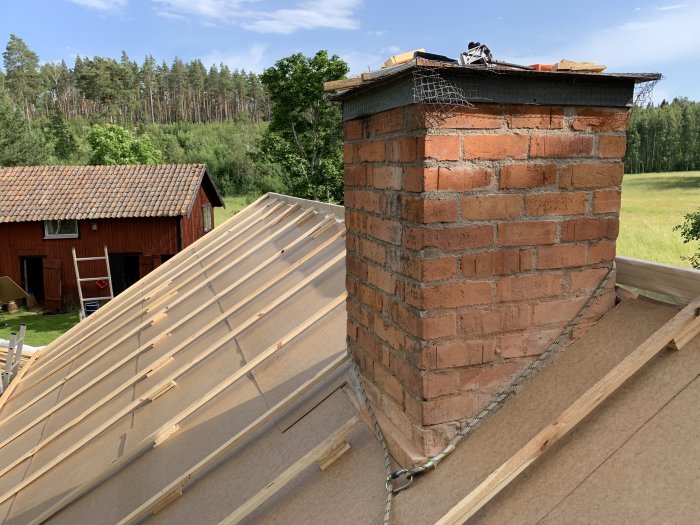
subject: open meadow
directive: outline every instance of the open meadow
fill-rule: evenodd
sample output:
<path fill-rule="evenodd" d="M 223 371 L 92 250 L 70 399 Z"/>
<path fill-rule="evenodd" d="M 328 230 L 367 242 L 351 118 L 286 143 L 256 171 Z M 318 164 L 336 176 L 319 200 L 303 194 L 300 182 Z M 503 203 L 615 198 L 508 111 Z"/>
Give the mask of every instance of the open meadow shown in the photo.
<path fill-rule="evenodd" d="M 622 186 L 622 207 L 620 217 L 620 233 L 617 245 L 617 254 L 632 257 L 682 266 L 690 266 L 682 257 L 688 257 L 700 249 L 697 242 L 687 244 L 683 243 L 680 233 L 672 229 L 683 222 L 684 214 L 700 210 L 700 172 L 686 172 L 634 174 L 626 174 Z"/>

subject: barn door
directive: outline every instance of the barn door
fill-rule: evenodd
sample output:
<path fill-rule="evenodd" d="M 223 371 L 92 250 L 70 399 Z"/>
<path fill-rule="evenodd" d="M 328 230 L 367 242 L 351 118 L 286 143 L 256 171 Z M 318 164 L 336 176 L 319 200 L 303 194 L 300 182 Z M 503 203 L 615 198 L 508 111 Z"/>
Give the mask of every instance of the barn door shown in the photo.
<path fill-rule="evenodd" d="M 52 259 L 48 258 L 43 260 L 44 295 L 44 307 L 48 310 L 60 310 L 62 305 L 61 296 L 61 263 L 60 259 Z"/>

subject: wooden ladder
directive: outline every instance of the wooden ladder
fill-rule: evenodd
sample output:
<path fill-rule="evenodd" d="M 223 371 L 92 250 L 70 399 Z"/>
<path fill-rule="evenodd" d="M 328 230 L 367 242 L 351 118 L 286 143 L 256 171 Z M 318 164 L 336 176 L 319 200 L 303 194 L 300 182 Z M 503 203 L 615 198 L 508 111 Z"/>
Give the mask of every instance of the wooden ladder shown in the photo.
<path fill-rule="evenodd" d="M 26 324 L 20 324 L 19 336 L 13 332 L 10 336 L 4 370 L 0 370 L 0 394 L 2 394 L 8 387 L 13 377 L 17 374 L 22 356 L 22 350 L 24 343 L 26 328 Z"/>
<path fill-rule="evenodd" d="M 104 249 L 104 256 L 86 257 L 78 258 L 74 246 L 72 249 L 72 254 L 80 302 L 80 320 L 84 319 L 86 316 L 85 306 L 87 302 L 100 301 L 108 301 L 114 298 L 111 274 L 110 266 L 107 248 L 105 244 Z M 80 278 L 78 262 L 87 262 L 89 261 L 105 261 L 106 269 L 106 276 L 96 277 Z M 98 281 L 106 281 L 108 284 L 109 295 L 97 297 L 83 297 L 82 283 L 87 282 L 96 282 Z"/>

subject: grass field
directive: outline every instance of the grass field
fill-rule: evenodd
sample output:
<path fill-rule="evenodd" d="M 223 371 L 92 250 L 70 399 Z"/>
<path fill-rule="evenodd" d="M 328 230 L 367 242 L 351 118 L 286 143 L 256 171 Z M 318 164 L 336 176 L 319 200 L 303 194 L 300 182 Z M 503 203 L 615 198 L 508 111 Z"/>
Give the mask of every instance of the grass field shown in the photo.
<path fill-rule="evenodd" d="M 620 233 L 617 245 L 617 254 L 621 255 L 684 266 L 690 266 L 684 259 L 700 249 L 697 243 L 684 244 L 678 231 L 673 231 L 674 226 L 682 223 L 684 214 L 696 211 L 700 208 L 700 172 L 679 172 L 671 173 L 627 174 L 624 178 L 622 194 L 622 207 L 620 217 Z"/>
<path fill-rule="evenodd" d="M 27 324 L 27 329 L 25 340 L 25 344 L 33 346 L 44 346 L 55 339 L 69 329 L 78 322 L 78 312 L 73 312 L 62 314 L 41 314 L 23 311 L 12 314 L 5 313 L 4 316 L 8 326 L 0 326 L 0 338 L 9 340 L 11 332 L 19 333 L 20 324 Z"/>
<path fill-rule="evenodd" d="M 234 215 L 239 211 L 254 201 L 257 197 L 253 196 L 231 196 L 227 197 L 224 197 L 225 208 L 214 208 L 214 222 L 215 226 L 218 226 Z"/>

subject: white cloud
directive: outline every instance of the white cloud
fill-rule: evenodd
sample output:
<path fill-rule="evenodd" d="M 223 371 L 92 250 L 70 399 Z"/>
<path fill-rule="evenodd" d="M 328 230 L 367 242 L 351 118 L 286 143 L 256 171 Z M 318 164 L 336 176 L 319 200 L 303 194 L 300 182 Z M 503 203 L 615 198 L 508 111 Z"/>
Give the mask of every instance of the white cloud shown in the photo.
<path fill-rule="evenodd" d="M 371 36 L 380 37 L 384 36 L 386 33 L 386 31 L 384 30 L 370 30 L 366 32 L 368 33 L 367 34 Z"/>
<path fill-rule="evenodd" d="M 698 31 L 698 20 L 700 20 L 700 2 L 694 5 L 658 11 L 633 21 L 592 33 L 582 40 L 581 45 L 567 51 L 567 58 L 578 60 L 591 60 L 608 65 L 611 70 L 623 70 L 633 68 L 642 68 L 647 69 L 652 66 L 700 58 L 700 31 Z"/>
<path fill-rule="evenodd" d="M 248 72 L 253 72 L 260 73 L 266 67 L 265 54 L 267 50 L 267 45 L 260 43 L 254 43 L 246 50 L 242 52 L 221 52 L 217 50 L 212 51 L 201 59 L 203 64 L 207 67 L 214 65 L 218 66 L 222 63 L 233 69 L 244 70 Z"/>
<path fill-rule="evenodd" d="M 503 60 L 519 64 L 554 63 L 563 58 L 581 61 L 591 61 L 608 66 L 607 72 L 638 71 L 650 71 L 659 68 L 663 72 L 664 65 L 681 62 L 691 63 L 700 59 L 700 32 L 697 27 L 700 16 L 700 2 L 671 9 L 649 12 L 645 14 L 635 13 L 635 20 L 614 26 L 590 31 L 579 38 L 576 45 L 558 48 L 551 47 L 540 54 L 530 53 L 519 55 L 503 56 Z"/>
<path fill-rule="evenodd" d="M 656 11 L 665 11 L 678 9 L 683 8 L 687 6 L 687 4 L 675 4 L 671 5 L 665 6 L 655 8 Z"/>
<path fill-rule="evenodd" d="M 237 24 L 248 30 L 264 33 L 290 34 L 300 30 L 323 28 L 350 30 L 359 28 L 359 22 L 355 16 L 355 12 L 361 4 L 363 0 L 305 0 L 290 8 L 270 10 L 253 9 L 248 5 L 256 3 L 256 0 L 153 0 L 160 6 L 159 14 L 166 16 L 193 16 L 204 22 L 211 23 Z"/>
<path fill-rule="evenodd" d="M 69 0 L 76 4 L 81 6 L 99 10 L 104 11 L 116 11 L 126 6 L 129 0 Z"/>
<path fill-rule="evenodd" d="M 398 46 L 392 45 L 388 46 L 385 46 L 380 49 L 380 53 L 386 53 L 397 54 L 402 49 Z"/>

